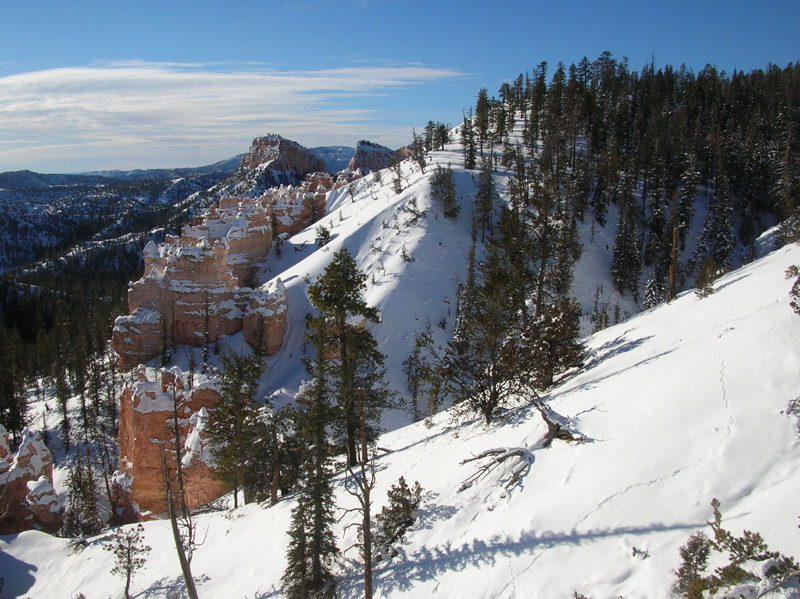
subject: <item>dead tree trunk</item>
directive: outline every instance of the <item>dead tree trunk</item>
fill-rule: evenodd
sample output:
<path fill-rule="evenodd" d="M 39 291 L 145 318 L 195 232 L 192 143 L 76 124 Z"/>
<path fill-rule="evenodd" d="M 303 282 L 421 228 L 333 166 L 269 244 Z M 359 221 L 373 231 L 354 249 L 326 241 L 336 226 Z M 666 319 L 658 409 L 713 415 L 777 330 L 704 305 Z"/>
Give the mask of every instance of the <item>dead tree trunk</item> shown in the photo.
<path fill-rule="evenodd" d="M 371 492 L 375 483 L 374 464 L 370 462 L 363 397 L 363 391 L 359 390 L 356 394 L 356 406 L 359 416 L 360 442 L 360 454 L 357 466 L 358 472 L 354 471 L 353 465 L 348 465 L 349 474 L 354 486 L 347 489 L 349 493 L 357 498 L 359 502 L 359 507 L 349 511 L 358 511 L 361 516 L 361 548 L 364 570 L 364 599 L 373 599 L 373 570 L 371 524 Z"/>
<path fill-rule="evenodd" d="M 169 471 L 167 463 L 166 452 L 162 452 L 162 463 L 164 479 L 166 501 L 176 550 L 189 599 L 198 599 L 198 596 L 192 575 L 189 561 L 187 557 L 183 539 L 178 526 L 178 522 L 173 501 L 173 496 Z"/>
<path fill-rule="evenodd" d="M 464 480 L 458 492 L 468 488 L 475 482 L 493 470 L 499 465 L 511 458 L 517 458 L 520 462 L 511 470 L 511 475 L 505 486 L 509 488 L 518 482 L 530 469 L 535 459 L 534 452 L 539 449 L 549 447 L 555 439 L 571 442 L 583 443 L 585 439 L 579 435 L 575 435 L 562 425 L 556 422 L 549 416 L 546 408 L 537 401 L 535 405 L 547 427 L 547 432 L 540 440 L 528 447 L 508 447 L 492 448 L 466 459 L 462 460 L 461 464 L 491 458 L 488 462 L 479 467 L 471 476 Z"/>

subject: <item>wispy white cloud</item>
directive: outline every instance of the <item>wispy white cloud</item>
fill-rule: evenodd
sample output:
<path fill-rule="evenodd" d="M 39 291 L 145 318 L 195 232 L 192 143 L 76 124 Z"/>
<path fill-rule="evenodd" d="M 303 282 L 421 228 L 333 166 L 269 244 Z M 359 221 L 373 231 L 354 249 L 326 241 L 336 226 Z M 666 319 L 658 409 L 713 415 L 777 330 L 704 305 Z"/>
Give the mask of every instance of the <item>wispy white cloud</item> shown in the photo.
<path fill-rule="evenodd" d="M 35 168 L 30 159 L 37 156 L 43 165 L 60 163 L 80 169 L 158 165 L 196 164 L 244 151 L 251 137 L 273 131 L 311 146 L 347 142 L 365 137 L 396 145 L 407 141 L 408 129 L 381 124 L 387 115 L 378 112 L 376 99 L 400 89 L 434 83 L 460 76 L 458 72 L 419 65 L 373 65 L 309 71 L 278 70 L 267 64 L 212 64 L 150 63 L 139 61 L 114 61 L 83 67 L 54 69 L 0 78 L 0 171 L 24 167 Z M 89 163 L 102 157 L 103 164 Z"/>

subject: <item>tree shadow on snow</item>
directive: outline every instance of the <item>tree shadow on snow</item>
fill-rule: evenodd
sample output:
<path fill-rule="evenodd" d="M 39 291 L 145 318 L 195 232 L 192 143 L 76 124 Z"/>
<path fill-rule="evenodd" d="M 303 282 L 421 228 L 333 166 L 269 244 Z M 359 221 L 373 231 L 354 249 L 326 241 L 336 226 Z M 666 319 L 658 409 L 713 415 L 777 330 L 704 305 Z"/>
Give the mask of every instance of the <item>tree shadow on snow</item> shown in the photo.
<path fill-rule="evenodd" d="M 456 507 L 451 505 L 442 505 L 433 503 L 433 501 L 438 494 L 429 491 L 424 494 L 422 504 L 417 513 L 417 519 L 410 531 L 425 529 L 432 529 L 436 522 L 447 520 L 456 515 L 457 511 Z"/>
<path fill-rule="evenodd" d="M 598 366 L 603 362 L 611 358 L 622 354 L 627 353 L 640 347 L 647 341 L 652 338 L 652 335 L 643 337 L 636 339 L 626 339 L 626 336 L 634 329 L 629 329 L 616 338 L 587 353 L 585 362 L 580 370 L 585 372 Z"/>
<path fill-rule="evenodd" d="M 4 583 L 0 592 L 0 597 L 21 597 L 26 596 L 28 592 L 32 587 L 35 582 L 35 578 L 32 573 L 38 572 L 38 568 L 34 565 L 22 561 L 4 552 L 0 552 L 0 576 L 4 578 Z"/>
<path fill-rule="evenodd" d="M 143 591 L 133 596 L 139 599 L 176 599 L 186 596 L 186 587 L 182 576 L 164 577 L 158 580 Z M 195 585 L 199 587 L 202 583 L 211 580 L 207 575 L 194 575 Z"/>
<path fill-rule="evenodd" d="M 432 547 L 424 547 L 408 554 L 399 546 L 400 555 L 383 564 L 378 563 L 374 571 L 376 591 L 383 594 L 396 590 L 406 592 L 422 581 L 439 579 L 445 572 L 462 570 L 468 566 L 493 566 L 499 558 L 546 550 L 561 545 L 580 545 L 608 537 L 645 534 L 674 530 L 694 530 L 704 523 L 679 523 L 668 525 L 658 523 L 650 526 L 592 530 L 587 532 L 546 532 L 538 534 L 532 531 L 524 532 L 518 540 L 496 536 L 488 541 L 477 539 L 457 545 L 449 543 Z M 355 573 L 340 580 L 341 597 L 357 597 L 362 590 L 360 586 L 360 573 L 356 564 Z"/>

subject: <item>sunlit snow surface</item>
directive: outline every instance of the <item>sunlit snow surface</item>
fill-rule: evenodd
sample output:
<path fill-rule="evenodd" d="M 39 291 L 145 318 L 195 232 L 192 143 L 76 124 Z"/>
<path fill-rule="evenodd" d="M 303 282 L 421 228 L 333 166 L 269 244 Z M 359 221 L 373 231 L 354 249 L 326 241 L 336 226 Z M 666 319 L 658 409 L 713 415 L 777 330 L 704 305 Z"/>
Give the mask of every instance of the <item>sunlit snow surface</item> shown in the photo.
<path fill-rule="evenodd" d="M 376 508 L 384 503 L 387 489 L 401 476 L 420 483 L 424 491 L 420 516 L 397 557 L 376 566 L 376 597 L 569 598 L 576 591 L 594 599 L 606 597 L 647 598 L 670 597 L 680 546 L 711 517 L 710 499 L 720 499 L 726 527 L 738 534 L 744 529 L 760 531 L 772 549 L 800 556 L 798 416 L 787 413 L 787 405 L 800 394 L 800 319 L 789 307 L 787 266 L 800 263 L 800 249 L 791 246 L 719 279 L 714 295 L 702 300 L 689 291 L 674 301 L 589 337 L 585 367 L 569 376 L 544 397 L 557 418 L 588 440 L 580 446 L 557 441 L 548 449 L 537 450 L 530 472 L 515 486 L 505 489 L 508 468 L 495 471 L 459 493 L 462 483 L 479 465 L 461 460 L 491 447 L 531 445 L 546 432 L 538 413 L 522 401 L 490 428 L 479 420 L 455 422 L 447 412 L 436 416 L 430 429 L 420 422 L 383 435 L 377 462 Z M 469 231 L 430 212 L 419 228 L 401 232 L 392 228 L 393 214 L 402 219 L 403 196 L 414 192 L 416 173 L 394 205 L 388 197 L 358 204 L 343 191 L 331 198 L 333 212 L 322 221 L 335 234 L 327 252 L 315 249 L 311 230 L 284 246 L 283 278 L 289 295 L 289 336 L 287 347 L 271 361 L 275 388 L 298 386 L 301 374 L 287 366 L 301 348 L 305 276 L 314 277 L 343 243 L 376 281 L 367 298 L 382 309 L 384 323 L 372 328 L 380 343 L 410 344 L 425 320 L 447 315 L 447 299 L 453 302 L 452 272 L 465 268 Z M 191 562 L 201 598 L 279 598 L 292 498 L 270 508 L 262 504 L 197 517 L 206 538 Z M 74 553 L 66 540 L 35 532 L 0 538 L 0 574 L 6 579 L 2 597 L 122 597 L 123 578 L 111 575 L 112 555 L 101 549 L 102 534 Z M 131 592 L 138 598 L 166 598 L 183 587 L 168 525 L 164 522 L 145 523 L 146 541 L 153 549 L 145 569 L 135 575 Z M 338 565 L 339 598 L 362 597 L 357 551 L 351 548 Z M 340 549 L 356 541 L 352 513 L 335 526 Z M 340 510 L 355 505 L 337 477 L 336 498 Z M 405 263 L 400 257 L 402 243 L 417 260 Z M 422 248 L 434 256 L 420 270 Z M 397 383 L 398 363 L 388 363 Z M 438 259 L 448 263 L 429 273 Z"/>
<path fill-rule="evenodd" d="M 782 249 L 717 281 L 715 294 L 701 301 L 689 290 L 670 305 L 656 308 L 588 338 L 585 368 L 570 374 L 544 397 L 557 419 L 588 440 L 583 445 L 560 443 L 535 451 L 531 470 L 515 487 L 504 488 L 512 462 L 459 492 L 481 462 L 460 462 L 491 447 L 533 446 L 546 430 L 538 413 L 522 400 L 488 429 L 481 420 L 456 422 L 448 412 L 434 417 L 432 427 L 410 423 L 408 410 L 390 411 L 384 418 L 385 433 L 377 461 L 376 512 L 399 477 L 421 482 L 424 492 L 420 516 L 396 558 L 375 566 L 376 597 L 571 598 L 576 591 L 592 598 L 669 598 L 680 546 L 711 517 L 710 499 L 720 499 L 727 528 L 759 530 L 773 549 L 800 557 L 798 415 L 787 414 L 788 404 L 800 394 L 800 319 L 789 307 L 787 266 L 800 263 L 800 248 Z M 414 334 L 429 325 L 438 344 L 452 336 L 457 303 L 457 284 L 466 278 L 475 183 L 457 144 L 428 156 L 436 163 L 452 166 L 462 214 L 450 221 L 430 199 L 429 164 L 424 175 L 411 161 L 402 162 L 402 193 L 394 193 L 392 170 L 369 175 L 329 194 L 326 217 L 289 240 L 266 260 L 258 276 L 263 284 L 285 284 L 288 304 L 284 345 L 268 362 L 259 393 L 289 403 L 307 376 L 302 366 L 308 285 L 318 278 L 339 248 L 347 247 L 367 277 L 366 301 L 381 311 L 381 323 L 369 326 L 386 358 L 387 377 L 393 390 L 406 393 L 402 363 L 413 348 Z M 206 539 L 191 562 L 201 598 L 280 598 L 292 497 L 271 508 L 261 504 L 197 517 Z M 82 592 L 88 599 L 122 596 L 123 578 L 109 574 L 113 556 L 101 548 L 103 535 L 88 540 L 86 548 L 72 552 L 67 540 L 29 532 L 0 539 L 0 574 L 6 581 L 0 597 L 71 598 Z M 608 277 L 617 215 L 612 204 L 606 228 L 591 224 L 591 214 L 579 225 L 583 254 L 577 264 L 573 290 L 587 315 L 597 288 L 611 309 L 618 302 L 623 317 L 637 308 L 613 289 Z M 146 542 L 153 548 L 146 568 L 134 576 L 131 592 L 140 599 L 165 598 L 184 592 L 169 526 L 162 522 L 145 523 Z M 363 597 L 356 549 L 350 549 L 338 564 L 339 598 Z M 357 541 L 351 513 L 335 526 L 340 549 Z M 689 252 L 701 223 L 706 201 L 699 193 L 693 227 L 687 235 Z M 338 476 L 336 494 L 340 513 L 356 504 Z M 322 249 L 316 245 L 316 226 L 329 228 L 333 240 Z M 176 351 L 174 366 L 188 371 L 188 349 Z M 246 346 L 240 333 L 224 342 L 239 352 Z M 65 469 L 55 468 L 55 488 L 63 494 Z M 504 192 L 508 176 L 494 173 L 498 192 Z M 52 430 L 59 425 L 55 412 L 45 415 Z M 41 406 L 33 405 L 32 418 L 39 423 Z M 768 252 L 772 241 L 765 237 L 759 248 Z M 585 332 L 593 326 L 584 316 Z"/>

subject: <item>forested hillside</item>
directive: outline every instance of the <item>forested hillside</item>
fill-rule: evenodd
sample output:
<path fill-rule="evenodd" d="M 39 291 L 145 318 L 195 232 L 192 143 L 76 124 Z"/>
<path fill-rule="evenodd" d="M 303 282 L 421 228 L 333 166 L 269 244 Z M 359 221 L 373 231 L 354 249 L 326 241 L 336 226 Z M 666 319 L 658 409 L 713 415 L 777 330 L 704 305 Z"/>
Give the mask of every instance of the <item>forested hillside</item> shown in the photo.
<path fill-rule="evenodd" d="M 800 240 L 800 156 L 797 138 L 800 73 L 796 65 L 733 74 L 649 64 L 637 71 L 605 52 L 596 60 L 552 68 L 543 63 L 503 85 L 494 96 L 484 88 L 456 126 L 432 119 L 384 169 L 358 174 L 327 193 L 325 214 L 314 210 L 307 227 L 294 235 L 275 235 L 265 259 L 248 266 L 248 289 L 280 285 L 286 299 L 282 344 L 270 356 L 239 333 L 211 340 L 207 298 L 204 324 L 186 334 L 197 344 L 176 345 L 174 321 L 162 316 L 161 355 L 128 376 L 131 398 L 137 385 L 174 406 L 170 458 L 162 457 L 167 513 L 191 531 L 181 469 L 199 455 L 232 494 L 232 505 L 260 502 L 269 523 L 271 550 L 280 556 L 264 576 L 273 596 L 356 596 L 367 595 L 435 594 L 442 575 L 455 585 L 458 571 L 485 596 L 520 596 L 514 581 L 581 597 L 594 593 L 659 596 L 741 584 L 745 580 L 703 578 L 701 568 L 670 590 L 671 569 L 685 536 L 702 525 L 712 493 L 758 526 L 762 501 L 786 511 L 797 466 L 789 448 L 797 409 L 787 391 L 795 378 L 797 321 L 789 301 L 800 294 L 795 248 L 748 266 L 772 251 Z M 16 442 L 26 426 L 43 429 L 56 453 L 67 536 L 98 534 L 124 510 L 115 497 L 117 409 L 124 379 L 107 344 L 110 322 L 123 304 L 125 282 L 140 275 L 130 253 L 145 236 L 156 237 L 142 222 L 117 221 L 99 253 L 80 250 L 7 277 L 0 288 L 1 343 L 8 349 L 0 371 L 0 421 Z M 266 198 L 265 187 L 296 175 L 293 169 L 269 170 L 285 158 L 280 145 L 313 165 L 304 148 L 279 136 L 258 137 L 238 172 L 179 206 L 181 219 L 228 194 Z M 377 506 L 391 495 L 385 472 L 422 479 L 429 493 L 402 491 L 421 513 L 408 548 Z M 181 438 L 176 388 L 216 390 L 219 404 L 184 416 L 193 432 Z M 599 569 L 572 580 L 539 568 L 541 564 L 592 563 Z M 758 440 L 759 458 L 749 458 L 740 451 L 756 420 L 778 441 Z M 194 577 L 218 590 L 216 565 L 203 557 Z M 763 389 L 753 381 L 760 375 L 742 354 L 757 345 L 759 367 L 771 371 Z M 752 594 L 777 581 L 766 569 L 748 582 Z M 214 253 L 207 236 L 173 250 Z M 456 484 L 451 471 L 459 459 L 476 466 Z M 786 525 L 767 525 L 787 551 Z M 204 552 L 177 535 L 177 550 Z M 201 284 L 187 276 L 179 285 L 194 294 Z M 236 586 L 242 593 L 262 592 L 248 580 Z M 508 519 L 486 514 L 498 506 L 510 509 Z M 764 412 L 745 400 L 764 394 Z M 789 559 L 776 570 L 787 576 L 796 564 Z M 223 519 L 209 515 L 208 527 L 219 531 Z M 184 565 L 180 589 L 194 580 Z M 475 456 L 458 449 L 463 434 Z M 774 333 L 776 356 L 762 335 Z M 165 536 L 152 522 L 147 535 Z M 660 511 L 663 491 L 672 503 Z"/>

